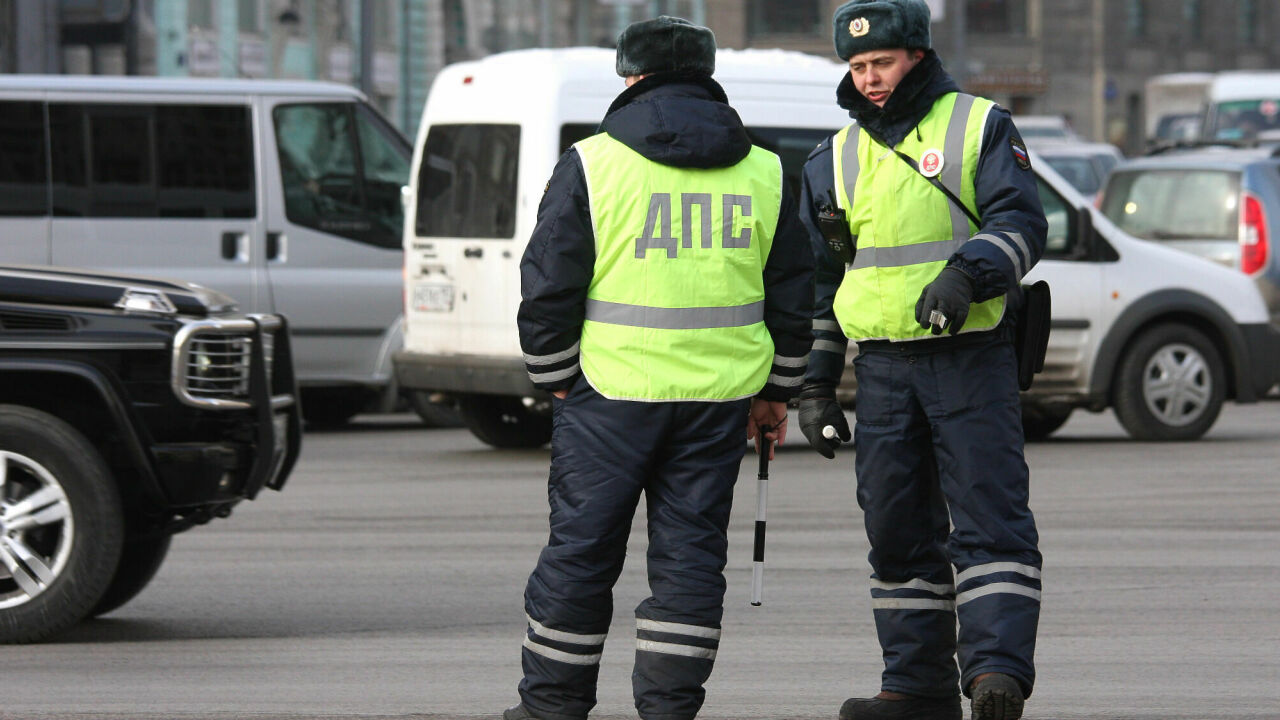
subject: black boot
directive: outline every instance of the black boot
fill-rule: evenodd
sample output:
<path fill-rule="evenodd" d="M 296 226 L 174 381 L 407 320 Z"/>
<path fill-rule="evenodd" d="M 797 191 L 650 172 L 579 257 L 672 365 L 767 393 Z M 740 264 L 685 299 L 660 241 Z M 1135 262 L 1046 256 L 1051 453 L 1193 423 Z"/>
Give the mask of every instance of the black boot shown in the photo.
<path fill-rule="evenodd" d="M 1019 720 L 1022 716 L 1024 704 L 1024 695 L 1018 682 L 1013 678 L 1005 674 L 991 673 L 980 678 L 973 686 L 971 692 L 971 710 L 973 720 Z"/>
<path fill-rule="evenodd" d="M 530 713 L 522 703 L 503 711 L 503 720 L 538 720 L 535 716 Z"/>
<path fill-rule="evenodd" d="M 944 698 L 933 698 L 905 696 L 901 699 L 865 698 L 849 698 L 842 706 L 839 713 L 839 720 L 962 720 L 962 711 L 959 696 Z"/>

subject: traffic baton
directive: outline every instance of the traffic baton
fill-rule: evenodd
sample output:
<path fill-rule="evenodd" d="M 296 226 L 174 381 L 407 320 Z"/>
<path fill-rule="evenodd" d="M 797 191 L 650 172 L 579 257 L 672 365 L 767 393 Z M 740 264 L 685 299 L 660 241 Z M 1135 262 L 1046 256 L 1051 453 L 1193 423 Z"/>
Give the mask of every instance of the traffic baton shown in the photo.
<path fill-rule="evenodd" d="M 761 441 L 759 469 L 757 487 L 757 504 L 754 539 L 751 606 L 760 606 L 762 602 L 764 558 L 766 523 L 766 511 L 768 491 L 768 468 L 771 442 L 765 436 L 775 428 L 761 424 L 759 431 Z"/>

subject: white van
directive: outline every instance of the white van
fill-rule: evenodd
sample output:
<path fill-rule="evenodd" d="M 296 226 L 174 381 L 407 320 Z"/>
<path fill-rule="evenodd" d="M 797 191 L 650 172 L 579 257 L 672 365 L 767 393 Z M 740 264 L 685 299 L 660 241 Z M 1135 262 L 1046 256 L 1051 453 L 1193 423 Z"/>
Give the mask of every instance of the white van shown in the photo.
<path fill-rule="evenodd" d="M 311 422 L 339 423 L 366 405 L 375 392 L 393 390 L 390 355 L 401 344 L 401 188 L 408 176 L 411 145 L 350 87 L 328 83 L 230 80 L 2 75 L 0 87 L 0 262 L 80 267 L 180 279 L 217 289 L 235 298 L 244 312 L 285 314 L 290 324 L 298 378 L 304 392 L 304 413 Z"/>
<path fill-rule="evenodd" d="M 596 48 L 512 51 L 445 68 L 433 84 L 417 137 L 405 225 L 405 350 L 395 356 L 396 373 L 402 387 L 455 396 L 463 420 L 482 441 L 501 447 L 542 445 L 551 434 L 544 396 L 533 388 L 525 370 L 515 322 L 520 296 L 519 263 L 535 222 L 538 205 L 558 157 L 574 142 L 594 134 L 611 103 L 626 87 L 614 71 L 615 51 Z M 787 179 L 798 189 L 800 171 L 809 152 L 849 118 L 835 103 L 835 90 L 845 66 L 813 56 L 777 50 L 719 50 L 715 75 L 757 144 L 781 155 Z"/>
<path fill-rule="evenodd" d="M 1280 141 L 1280 71 L 1233 71 L 1218 73 L 1210 83 L 1206 95 L 1206 108 L 1201 135 L 1205 140 L 1248 141 Z"/>
<path fill-rule="evenodd" d="M 405 226 L 405 349 L 394 357 L 397 375 L 402 386 L 457 397 L 463 419 L 478 438 L 496 447 L 541 446 L 551 435 L 546 396 L 533 388 L 526 374 L 515 321 L 520 295 L 519 263 L 547 180 L 559 155 L 574 142 L 592 133 L 623 85 L 613 71 L 613 51 L 594 49 L 517 51 L 448 67 L 435 81 L 416 141 Z M 1050 228 L 1046 254 L 1027 280 L 1046 279 L 1053 288 L 1053 320 L 1045 369 L 1024 399 L 1024 426 L 1033 438 L 1056 430 L 1076 407 L 1097 411 L 1113 406 L 1136 437 L 1166 439 L 1198 437 L 1212 424 L 1225 398 L 1251 402 L 1275 383 L 1280 344 L 1257 289 L 1248 277 L 1191 255 L 1132 238 L 1092 212 L 1085 198 L 1037 156 L 1034 165 Z M 789 51 L 719 51 L 716 76 L 758 143 L 780 154 L 788 180 L 797 184 L 805 158 L 817 143 L 850 121 L 834 101 L 844 65 Z M 854 373 L 845 371 L 842 397 L 853 400 Z"/>

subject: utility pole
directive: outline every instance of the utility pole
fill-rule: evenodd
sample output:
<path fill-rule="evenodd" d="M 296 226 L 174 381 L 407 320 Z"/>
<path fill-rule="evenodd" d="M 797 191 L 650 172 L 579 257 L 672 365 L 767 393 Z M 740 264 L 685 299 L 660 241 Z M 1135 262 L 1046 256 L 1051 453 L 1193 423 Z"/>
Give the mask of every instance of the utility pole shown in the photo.
<path fill-rule="evenodd" d="M 1105 21 L 1105 9 L 1104 0 L 1092 0 L 1092 26 L 1093 74 L 1092 111 L 1092 139 L 1096 142 L 1106 142 L 1105 127 L 1106 110 L 1105 106 L 1106 80 L 1104 19 Z"/>
<path fill-rule="evenodd" d="M 360 40 L 359 55 L 360 77 L 360 90 L 368 97 L 373 97 L 374 85 L 374 16 L 373 0 L 360 0 L 360 25 L 359 32 Z"/>
<path fill-rule="evenodd" d="M 540 33 L 539 46 L 545 48 L 549 48 L 554 46 L 553 28 L 553 4 L 554 0 L 540 0 Z"/>
<path fill-rule="evenodd" d="M 952 23 L 954 60 L 948 64 L 948 71 L 959 87 L 963 90 L 967 81 L 968 70 L 967 47 L 967 35 L 966 0 L 952 0 Z"/>

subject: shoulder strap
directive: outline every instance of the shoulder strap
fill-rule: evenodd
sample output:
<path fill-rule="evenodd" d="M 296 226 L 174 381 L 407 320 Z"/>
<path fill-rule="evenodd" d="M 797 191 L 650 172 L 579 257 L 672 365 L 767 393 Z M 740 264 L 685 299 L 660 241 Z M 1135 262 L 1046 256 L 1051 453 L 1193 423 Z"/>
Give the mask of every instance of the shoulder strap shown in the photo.
<path fill-rule="evenodd" d="M 949 201 L 955 204 L 973 222 L 976 227 L 981 228 L 982 224 L 981 220 L 935 176 L 931 177 L 924 175 L 920 170 L 917 162 L 909 156 L 893 147 L 893 152 L 905 162 L 909 166 L 927 180 L 935 187 L 945 194 Z"/>

